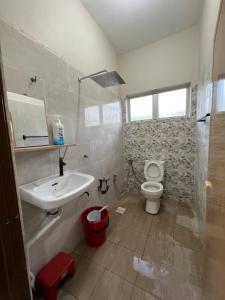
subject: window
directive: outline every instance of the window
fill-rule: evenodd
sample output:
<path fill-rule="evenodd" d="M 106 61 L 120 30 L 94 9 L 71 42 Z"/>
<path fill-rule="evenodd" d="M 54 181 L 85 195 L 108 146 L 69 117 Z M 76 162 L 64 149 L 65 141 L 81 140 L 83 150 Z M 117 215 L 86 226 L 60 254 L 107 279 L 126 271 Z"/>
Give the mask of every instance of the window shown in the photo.
<path fill-rule="evenodd" d="M 140 97 L 132 97 L 128 99 L 127 105 L 128 117 L 128 121 L 132 121 L 152 119 L 166 118 L 187 116 L 189 115 L 190 97 L 189 98 L 190 87 L 186 85 L 186 87 L 178 88 L 171 89 L 167 91 L 155 91 L 148 95 Z"/>
<path fill-rule="evenodd" d="M 159 118 L 173 117 L 184 116 L 186 115 L 186 109 L 187 93 L 187 89 L 185 88 L 186 89 L 181 89 L 173 91 L 166 92 L 160 93 L 158 95 L 158 104 Z"/>
<path fill-rule="evenodd" d="M 130 100 L 130 121 L 135 121 L 139 120 L 152 119 L 152 96 L 150 95 L 151 96 L 139 97 L 131 99 Z"/>

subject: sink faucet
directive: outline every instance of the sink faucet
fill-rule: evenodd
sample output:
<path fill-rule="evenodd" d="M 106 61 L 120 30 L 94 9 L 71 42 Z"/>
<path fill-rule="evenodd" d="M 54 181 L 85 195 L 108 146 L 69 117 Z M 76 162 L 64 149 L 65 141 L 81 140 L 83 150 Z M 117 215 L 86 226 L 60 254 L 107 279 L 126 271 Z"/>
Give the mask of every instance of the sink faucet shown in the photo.
<path fill-rule="evenodd" d="M 59 175 L 62 176 L 64 175 L 64 166 L 67 164 L 63 161 L 63 157 L 59 157 Z"/>

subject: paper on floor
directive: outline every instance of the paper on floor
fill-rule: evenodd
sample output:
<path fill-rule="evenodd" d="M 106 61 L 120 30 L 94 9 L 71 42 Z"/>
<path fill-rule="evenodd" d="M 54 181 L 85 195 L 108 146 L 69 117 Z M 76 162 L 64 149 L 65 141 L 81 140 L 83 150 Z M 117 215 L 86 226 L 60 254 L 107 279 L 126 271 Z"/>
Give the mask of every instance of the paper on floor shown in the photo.
<path fill-rule="evenodd" d="M 138 272 L 147 277 L 151 278 L 153 277 L 154 269 L 154 264 L 151 263 L 143 260 L 142 259 L 135 256 L 134 255 L 133 262 L 133 269 Z"/>
<path fill-rule="evenodd" d="M 120 214 L 123 214 L 126 210 L 126 208 L 121 207 L 117 207 L 115 211 Z"/>
<path fill-rule="evenodd" d="M 167 276 L 169 272 L 168 271 L 166 267 L 166 266 L 157 264 L 152 261 L 146 261 L 141 259 L 141 258 L 134 256 L 133 259 L 133 269 L 138 272 L 142 274 L 144 276 L 153 279 L 161 278 Z"/>

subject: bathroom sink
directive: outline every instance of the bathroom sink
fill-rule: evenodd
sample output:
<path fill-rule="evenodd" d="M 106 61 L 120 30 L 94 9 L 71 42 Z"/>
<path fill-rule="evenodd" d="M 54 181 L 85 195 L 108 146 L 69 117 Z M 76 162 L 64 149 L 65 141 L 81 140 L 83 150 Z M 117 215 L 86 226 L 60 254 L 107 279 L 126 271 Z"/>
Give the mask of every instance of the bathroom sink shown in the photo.
<path fill-rule="evenodd" d="M 95 181 L 93 176 L 75 171 L 66 171 L 63 176 L 55 175 L 47 177 L 19 187 L 20 195 L 22 200 L 27 202 L 42 209 L 46 210 L 50 210 L 55 209 L 61 207 L 66 204 L 82 195 L 92 184 Z"/>

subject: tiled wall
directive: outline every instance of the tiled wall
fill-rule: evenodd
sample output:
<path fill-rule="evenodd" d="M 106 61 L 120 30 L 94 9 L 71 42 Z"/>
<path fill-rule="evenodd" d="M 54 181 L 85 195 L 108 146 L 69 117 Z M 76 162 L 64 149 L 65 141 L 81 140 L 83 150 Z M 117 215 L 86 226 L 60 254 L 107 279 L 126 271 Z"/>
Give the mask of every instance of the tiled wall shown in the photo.
<path fill-rule="evenodd" d="M 0 34 L 6 85 L 8 91 L 43 99 L 46 103 L 47 117 L 49 125 L 53 116 L 60 113 L 65 129 L 65 142 L 79 144 L 73 148 L 69 148 L 65 160 L 67 164 L 66 169 L 76 169 L 93 175 L 96 179 L 95 183 L 91 190 L 91 197 L 84 196 L 75 200 L 70 204 L 64 207 L 64 213 L 59 223 L 39 241 L 31 248 L 31 268 L 35 272 L 61 249 L 70 251 L 82 237 L 81 228 L 79 221 L 80 212 L 86 207 L 99 201 L 103 204 L 117 201 L 124 185 L 123 168 L 121 106 L 117 89 L 103 89 L 90 80 L 83 81 L 80 90 L 80 99 L 78 95 L 78 77 L 83 75 L 80 72 L 46 49 L 4 23 L 0 21 Z M 23 184 L 58 172 L 58 151 L 41 152 L 16 153 L 17 179 L 18 185 Z M 27 240 L 39 228 L 43 226 L 45 218 L 44 212 L 32 206 L 22 203 L 26 235 Z M 97 191 L 97 180 L 102 177 L 110 177 L 110 188 L 108 194 L 100 195 Z M 37 83 L 31 83 L 29 79 L 33 76 L 37 76 Z M 89 158 L 84 158 L 85 154 Z"/>
<path fill-rule="evenodd" d="M 196 110 L 197 87 L 192 89 L 191 102 L 191 117 L 187 118 L 183 117 L 133 122 L 124 124 L 124 140 L 125 162 L 125 176 L 128 183 L 129 190 L 134 190 L 140 189 L 141 184 L 137 183 L 131 171 L 128 178 L 127 177 L 129 167 L 127 161 L 129 159 L 133 159 L 133 165 L 138 177 L 144 182 L 144 164 L 145 160 L 166 160 L 165 172 L 165 176 L 163 184 L 165 189 L 164 195 L 168 197 L 174 197 L 178 199 L 193 200 L 195 185 L 194 170 L 196 151 Z"/>

